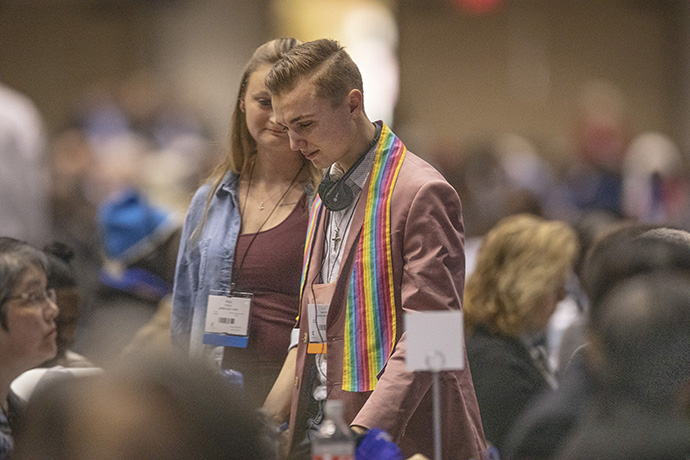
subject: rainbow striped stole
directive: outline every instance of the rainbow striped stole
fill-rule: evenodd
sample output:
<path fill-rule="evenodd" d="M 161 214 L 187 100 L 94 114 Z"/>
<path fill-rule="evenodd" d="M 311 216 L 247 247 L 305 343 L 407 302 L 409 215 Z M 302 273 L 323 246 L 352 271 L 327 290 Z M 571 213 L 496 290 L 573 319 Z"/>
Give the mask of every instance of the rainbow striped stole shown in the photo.
<path fill-rule="evenodd" d="M 353 392 L 371 391 L 376 387 L 379 374 L 393 350 L 397 333 L 396 314 L 391 245 L 390 201 L 396 181 L 407 151 L 406 147 L 384 123 L 381 132 L 370 177 L 362 231 L 357 247 L 347 294 L 345 332 L 344 330 L 343 390 Z M 312 206 L 307 232 L 300 288 L 300 304 L 304 291 L 311 254 L 311 249 L 322 205 L 321 199 L 317 195 Z"/>
<path fill-rule="evenodd" d="M 397 331 L 395 297 L 391 248 L 390 202 L 396 181 L 407 151 L 403 143 L 383 124 L 371 174 L 361 235 L 357 248 L 347 296 L 342 388 L 346 391 L 357 392 L 371 391 L 376 387 L 379 374 L 393 350 Z"/>
<path fill-rule="evenodd" d="M 311 257 L 311 249 L 315 235 L 315 231 L 318 225 L 318 220 L 320 216 L 320 211 L 322 207 L 322 201 L 318 193 L 314 198 L 310 212 L 306 237 L 304 250 L 303 263 L 300 285 L 300 305 L 301 307 L 304 288 L 306 283 L 307 273 Z"/>

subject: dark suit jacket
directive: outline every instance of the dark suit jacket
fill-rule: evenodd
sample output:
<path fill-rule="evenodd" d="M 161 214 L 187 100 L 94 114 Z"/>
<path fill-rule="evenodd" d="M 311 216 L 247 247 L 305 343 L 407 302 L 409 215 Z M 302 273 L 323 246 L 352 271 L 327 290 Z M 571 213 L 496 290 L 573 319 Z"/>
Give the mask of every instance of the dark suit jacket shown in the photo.
<path fill-rule="evenodd" d="M 593 407 L 584 414 L 581 421 L 572 431 L 570 438 L 566 440 L 560 454 L 550 457 L 558 460 L 687 460 L 690 456 L 690 423 L 687 418 L 667 411 L 660 407 L 645 407 L 637 402 L 629 395 L 614 396 L 595 402 Z"/>
<path fill-rule="evenodd" d="M 585 364 L 583 349 L 581 347 L 573 356 L 560 380 L 559 386 L 556 390 L 543 393 L 534 399 L 520 416 L 508 436 L 502 453 L 504 458 L 508 460 L 548 460 L 553 458 L 571 434 L 574 427 L 579 421 L 588 406 L 592 404 L 595 394 L 595 385 L 594 378 Z"/>
<path fill-rule="evenodd" d="M 405 334 L 403 330 L 403 311 L 416 311 L 461 309 L 464 284 L 464 231 L 461 214 L 461 204 L 456 192 L 435 169 L 414 154 L 408 152 L 400 171 L 391 199 L 392 258 L 397 319 L 397 342 L 374 391 L 363 393 L 346 392 L 341 389 L 342 377 L 346 293 L 357 243 L 362 228 L 369 181 L 365 184 L 353 217 L 344 252 L 343 262 L 327 318 L 328 399 L 341 399 L 344 404 L 344 418 L 347 423 L 386 430 L 401 448 L 405 457 L 419 452 L 433 459 L 432 407 L 431 402 L 432 374 L 407 371 L 405 359 Z M 443 459 L 478 459 L 485 447 L 479 412 L 469 369 L 443 373 L 441 377 Z M 309 384 L 301 385 L 314 363 L 313 356 L 306 354 L 307 343 L 301 339 L 298 346 L 295 385 L 290 424 L 292 440 L 304 439 L 305 407 L 308 400 Z M 323 212 L 318 231 L 306 280 L 317 280 L 322 258 L 324 220 L 328 218 L 327 212 Z M 300 321 L 300 339 L 304 338 L 308 328 L 307 321 Z M 301 312 L 302 318 L 307 318 L 307 301 L 304 295 Z"/>
<path fill-rule="evenodd" d="M 467 352 L 484 429 L 487 441 L 494 445 L 502 452 L 505 438 L 515 421 L 534 396 L 550 388 L 545 378 L 534 363 L 527 348 L 520 340 L 491 333 L 481 326 L 475 330 L 467 341 Z"/>

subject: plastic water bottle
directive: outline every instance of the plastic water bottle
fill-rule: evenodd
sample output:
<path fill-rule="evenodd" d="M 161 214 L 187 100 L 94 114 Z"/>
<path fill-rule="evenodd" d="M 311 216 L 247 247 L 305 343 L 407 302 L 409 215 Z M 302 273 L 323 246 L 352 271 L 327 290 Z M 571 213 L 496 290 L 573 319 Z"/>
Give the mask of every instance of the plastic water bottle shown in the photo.
<path fill-rule="evenodd" d="M 355 437 L 349 426 L 344 422 L 342 414 L 343 410 L 342 401 L 336 400 L 329 400 L 325 402 L 324 411 L 325 417 L 320 427 L 316 433 L 312 441 L 312 460 L 354 460 L 355 454 Z"/>

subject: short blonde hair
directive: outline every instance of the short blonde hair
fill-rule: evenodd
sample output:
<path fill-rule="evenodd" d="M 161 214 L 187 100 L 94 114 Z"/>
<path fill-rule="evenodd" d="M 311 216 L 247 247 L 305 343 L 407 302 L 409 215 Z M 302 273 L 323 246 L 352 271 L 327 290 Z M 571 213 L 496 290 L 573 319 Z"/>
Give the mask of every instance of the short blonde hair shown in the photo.
<path fill-rule="evenodd" d="M 319 39 L 296 46 L 284 55 L 273 67 L 265 79 L 266 86 L 273 95 L 279 95 L 283 92 L 292 90 L 302 78 L 309 78 L 314 85 L 318 97 L 329 100 L 333 106 L 338 106 L 354 88 L 363 93 L 363 84 L 361 74 L 357 66 L 346 51 L 337 41 L 328 39 Z"/>
<path fill-rule="evenodd" d="M 468 278 L 464 298 L 465 321 L 469 331 L 481 323 L 492 332 L 513 337 L 518 336 L 532 326 L 533 319 L 540 306 L 555 292 L 562 289 L 567 275 L 571 271 L 579 249 L 579 245 L 576 233 L 566 222 L 550 221 L 530 214 L 519 214 L 504 218 L 487 233 L 480 247 L 475 268 Z"/>

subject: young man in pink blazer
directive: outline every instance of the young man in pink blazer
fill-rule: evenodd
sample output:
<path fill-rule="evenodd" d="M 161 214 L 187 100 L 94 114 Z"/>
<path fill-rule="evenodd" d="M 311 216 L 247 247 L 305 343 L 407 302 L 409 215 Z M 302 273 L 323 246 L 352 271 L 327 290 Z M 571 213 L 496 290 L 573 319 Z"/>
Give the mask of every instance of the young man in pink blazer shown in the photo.
<path fill-rule="evenodd" d="M 324 400 L 337 399 L 343 402 L 345 419 L 356 433 L 379 427 L 389 433 L 407 457 L 417 452 L 433 458 L 431 374 L 406 370 L 406 335 L 402 328 L 404 311 L 461 310 L 464 281 L 464 232 L 460 201 L 456 192 L 433 167 L 409 151 L 382 121 L 372 123 L 364 112 L 361 73 L 344 49 L 336 41 L 323 39 L 299 45 L 276 64 L 266 78 L 277 122 L 287 131 L 292 149 L 301 151 L 316 166 L 327 171 L 311 211 L 301 286 L 301 314 L 293 336 L 293 346 L 281 373 L 263 407 L 278 421 L 289 420 L 289 458 L 309 458 L 310 436 L 321 421 Z M 479 459 L 486 447 L 469 367 L 461 371 L 448 371 L 441 373 L 442 426 L 442 459 Z"/>

